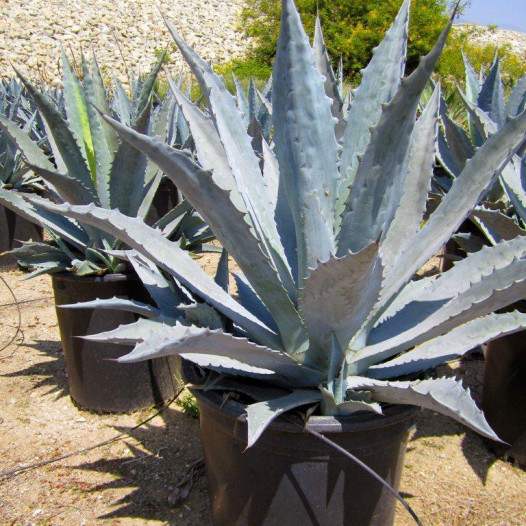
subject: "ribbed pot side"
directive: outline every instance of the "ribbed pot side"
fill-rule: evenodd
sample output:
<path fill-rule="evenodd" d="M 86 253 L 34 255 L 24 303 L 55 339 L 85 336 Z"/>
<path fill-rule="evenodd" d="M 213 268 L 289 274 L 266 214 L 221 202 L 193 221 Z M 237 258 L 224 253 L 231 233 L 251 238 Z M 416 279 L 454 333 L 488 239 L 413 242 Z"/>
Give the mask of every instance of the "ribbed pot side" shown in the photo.
<path fill-rule="evenodd" d="M 247 430 L 244 406 L 232 400 L 223 405 L 223 399 L 219 393 L 193 390 L 199 402 L 201 434 L 205 457 L 213 521 L 214 526 L 290 526 L 317 525 L 390 526 L 394 520 L 396 499 L 365 471 L 339 452 L 302 429 L 301 420 L 297 417 L 280 418 L 266 431 L 254 446 L 245 451 Z M 386 408 L 386 417 L 369 414 L 361 414 L 345 417 L 310 417 L 308 426 L 326 436 L 359 458 L 397 489 L 399 487 L 409 430 L 419 409 L 411 406 L 391 406 Z"/>

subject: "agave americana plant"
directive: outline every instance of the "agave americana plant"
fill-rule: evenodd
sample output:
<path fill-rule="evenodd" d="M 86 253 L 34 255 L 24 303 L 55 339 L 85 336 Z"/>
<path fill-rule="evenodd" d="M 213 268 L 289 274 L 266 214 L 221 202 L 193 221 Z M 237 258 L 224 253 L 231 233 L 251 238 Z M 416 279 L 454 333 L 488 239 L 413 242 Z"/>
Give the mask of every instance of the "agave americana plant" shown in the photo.
<path fill-rule="evenodd" d="M 453 181 L 461 173 L 468 160 L 472 158 L 476 150 L 492 135 L 505 124 L 507 118 L 517 116 L 526 109 L 526 75 L 519 79 L 506 102 L 501 77 L 498 55 L 495 59 L 487 75 L 477 75 L 465 55 L 466 87 L 465 91 L 457 88 L 468 113 L 468 126 L 467 131 L 459 125 L 449 116 L 446 105 L 442 101 L 441 110 L 442 130 L 439 136 L 438 160 Z M 492 244 L 526 234 L 526 140 L 524 142 L 491 188 L 484 196 L 481 203 L 473 211 L 470 218 L 487 241 Z M 481 249 L 482 239 L 478 236 L 458 232 L 453 238 L 467 252 Z M 451 186 L 451 180 L 440 179 L 439 184 L 444 192 Z"/>
<path fill-rule="evenodd" d="M 164 136 L 172 144 L 181 139 L 181 119 L 177 117 L 177 109 L 172 97 L 168 97 L 164 104 L 153 104 L 153 88 L 164 59 L 162 54 L 153 68 L 143 81 L 134 80 L 131 100 L 119 82 L 115 80 L 115 94 L 111 101 L 107 95 L 95 56 L 91 67 L 82 59 L 83 81 L 76 75 L 67 57 L 63 54 L 63 71 L 65 116 L 46 94 L 40 91 L 19 73 L 21 80 L 34 101 L 48 134 L 52 152 L 51 160 L 42 150 L 41 145 L 29 133 L 7 118 L 0 116 L 0 126 L 4 134 L 19 151 L 24 161 L 24 168 L 40 176 L 46 183 L 56 201 L 83 204 L 93 203 L 108 209 L 114 208 L 126 215 L 146 217 L 151 206 L 162 176 L 157 166 L 125 141 L 120 140 L 118 134 L 101 119 L 94 106 L 110 113 L 112 108 L 118 120 L 140 133 L 153 133 Z M 38 205 L 28 203 L 21 195 L 0 187 L 0 203 L 26 218 L 44 226 L 53 238 L 51 242 L 26 243 L 12 252 L 23 266 L 36 268 L 35 274 L 68 270 L 80 276 L 123 271 L 123 262 L 107 252 L 119 248 L 120 242 L 100 229 L 82 226 L 66 217 L 48 212 Z M 158 222 L 166 235 L 183 239 L 188 249 L 204 240 L 210 239 L 211 235 L 203 220 L 185 203 Z"/>
<path fill-rule="evenodd" d="M 490 339 L 526 328 L 525 313 L 493 314 L 495 310 L 526 296 L 526 237 L 504 241 L 473 254 L 439 277 L 411 281 L 415 273 L 442 247 L 492 185 L 526 137 L 526 114 L 507 120 L 472 156 L 429 220 L 422 221 L 432 176 L 440 103 L 439 87 L 417 121 L 418 103 L 445 43 L 451 21 L 433 48 L 409 77 L 403 77 L 406 56 L 409 0 L 405 0 L 396 19 L 362 75 L 361 85 L 354 93 L 341 142 L 337 139 L 334 109 L 339 103 L 326 63 L 314 60 L 321 52 L 318 38 L 313 51 L 292 0 L 282 0 L 281 32 L 273 71 L 272 112 L 274 148 L 263 141 L 263 162 L 254 152 L 241 115 L 218 74 L 188 46 L 168 21 L 167 26 L 204 92 L 209 111 L 206 115 L 174 87 L 173 91 L 192 130 L 198 161 L 185 151 L 173 149 L 158 138 L 142 134 L 104 115 L 120 136 L 155 162 L 178 186 L 203 217 L 239 266 L 238 301 L 174 244 L 136 218 L 96 206 L 56 205 L 40 200 L 39 206 L 109 232 L 176 279 L 181 286 L 221 313 L 222 327 L 190 324 L 182 318 L 166 324 L 158 311 L 149 320 L 100 335 L 98 339 L 137 344 L 120 362 L 130 362 L 168 355 L 181 355 L 210 373 L 205 387 L 251 393 L 254 402 L 247 407 L 250 446 L 280 413 L 302 406 L 318 406 L 322 414 L 348 414 L 358 411 L 382 412 L 381 402 L 419 405 L 449 415 L 484 435 L 497 439 L 467 390 L 454 378 L 407 380 L 406 375 L 423 372 Z"/>

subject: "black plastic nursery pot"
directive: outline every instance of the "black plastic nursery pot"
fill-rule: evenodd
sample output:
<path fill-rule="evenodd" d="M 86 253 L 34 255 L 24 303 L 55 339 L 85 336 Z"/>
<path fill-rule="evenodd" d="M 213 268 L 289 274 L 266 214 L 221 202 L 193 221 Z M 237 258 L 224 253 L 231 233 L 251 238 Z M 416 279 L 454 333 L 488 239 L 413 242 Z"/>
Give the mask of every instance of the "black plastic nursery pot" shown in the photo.
<path fill-rule="evenodd" d="M 17 241 L 41 241 L 43 237 L 43 229 L 18 215 L 6 207 L 0 206 L 0 254 L 21 245 Z M 15 267 L 17 261 L 15 257 L 8 255 L 0 256 L 0 267 Z"/>
<path fill-rule="evenodd" d="M 115 297 L 133 299 L 147 303 L 151 302 L 147 292 L 136 275 L 110 274 L 100 277 L 76 277 L 71 274 L 62 273 L 52 275 L 52 281 L 57 315 L 67 372 L 70 395 L 77 405 L 85 409 L 103 412 L 128 412 L 159 404 L 174 395 L 176 384 L 174 374 L 176 365 L 174 358 L 162 358 L 130 364 L 119 364 L 113 360 L 129 352 L 131 347 L 112 343 L 87 341 L 78 337 L 98 333 L 114 329 L 123 324 L 131 323 L 138 318 L 132 313 L 102 309 L 66 309 L 57 307 L 61 305 Z"/>
<path fill-rule="evenodd" d="M 394 520 L 396 500 L 383 486 L 355 463 L 327 444 L 305 431 L 298 416 L 280 417 L 266 430 L 254 446 L 246 450 L 247 436 L 245 406 L 235 401 L 223 402 L 223 397 L 216 392 L 192 390 L 199 403 L 201 435 L 205 458 L 213 521 L 214 526 L 296 526 L 317 525 L 390 526 Z M 323 434 L 359 458 L 395 488 L 399 487 L 409 430 L 419 409 L 412 406 L 388 406 L 383 417 L 371 414 L 358 414 L 346 417 L 310 417 L 308 427 Z"/>
<path fill-rule="evenodd" d="M 490 425 L 501 439 L 511 445 L 510 455 L 522 465 L 526 467 L 526 333 L 522 331 L 493 340 L 488 344 L 485 354 L 485 366 L 482 399 L 482 407 Z M 513 306 L 526 313 L 526 301 L 525 300 Z"/>

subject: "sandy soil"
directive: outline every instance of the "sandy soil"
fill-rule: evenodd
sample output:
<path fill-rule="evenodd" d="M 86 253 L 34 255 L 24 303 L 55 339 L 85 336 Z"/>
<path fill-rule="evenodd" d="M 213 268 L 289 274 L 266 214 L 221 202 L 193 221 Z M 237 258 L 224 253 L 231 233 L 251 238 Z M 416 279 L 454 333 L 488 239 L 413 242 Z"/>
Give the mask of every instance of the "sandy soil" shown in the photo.
<path fill-rule="evenodd" d="M 181 483 L 193 465 L 202 455 L 197 421 L 173 405 L 160 415 L 122 440 L 91 451 L 14 477 L 0 479 L 0 524 L 5 525 L 156 525 L 205 526 L 210 524 L 204 472 L 197 468 L 188 499 L 180 500 L 188 486 Z M 0 471 L 55 457 L 93 445 L 130 429 L 156 411 L 152 409 L 128 415 L 99 415 L 79 410 L 69 399 L 59 336 L 55 318 L 49 276 L 23 282 L 21 271 L 4 271 L 0 274 L 10 285 L 21 303 L 22 331 L 8 347 L 3 348 L 16 333 L 17 311 L 5 285 L 0 282 L 0 307 L 2 319 L 0 340 Z M 495 457 L 482 438 L 444 417 L 425 411 L 419 415 L 409 446 L 400 490 L 427 526 L 475 525 L 506 526 L 526 524 L 526 473 Z M 478 392 L 483 370 L 482 358 L 449 365 Z M 397 514 L 396 526 L 413 524 L 401 507 Z"/>

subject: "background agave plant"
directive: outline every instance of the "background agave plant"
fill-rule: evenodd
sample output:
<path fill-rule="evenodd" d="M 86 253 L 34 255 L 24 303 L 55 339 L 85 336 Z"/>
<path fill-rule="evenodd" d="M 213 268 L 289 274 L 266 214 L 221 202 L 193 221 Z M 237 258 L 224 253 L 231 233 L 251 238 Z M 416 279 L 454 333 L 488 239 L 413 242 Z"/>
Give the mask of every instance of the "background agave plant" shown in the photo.
<path fill-rule="evenodd" d="M 381 402 L 421 405 L 449 415 L 490 438 L 497 439 L 468 393 L 454 378 L 406 380 L 403 375 L 423 372 L 490 339 L 526 327 L 524 313 L 492 314 L 495 310 L 526 295 L 526 238 L 504 241 L 473 254 L 439 277 L 412 281 L 415 272 L 442 247 L 492 185 L 525 139 L 526 114 L 510 119 L 484 143 L 467 163 L 436 210 L 426 222 L 422 222 L 433 171 L 440 104 L 439 86 L 418 121 L 418 103 L 443 48 L 451 23 L 411 76 L 403 77 L 406 56 L 409 1 L 405 0 L 394 23 L 362 75 L 362 83 L 356 91 L 344 124 L 339 117 L 341 109 L 327 61 L 314 60 L 324 54 L 318 37 L 312 49 L 292 0 L 282 0 L 281 34 L 273 72 L 272 106 L 273 148 L 264 140 L 261 159 L 254 151 L 241 115 L 222 81 L 167 22 L 171 34 L 201 86 L 210 112 L 206 115 L 173 86 L 173 92 L 192 131 L 198 162 L 190 155 L 104 116 L 122 138 L 142 151 L 177 183 L 189 201 L 202 215 L 243 272 L 237 279 L 239 303 L 174 244 L 139 220 L 95 206 L 56 205 L 40 200 L 38 205 L 109 232 L 176 279 L 179 284 L 220 313 L 221 327 L 190 324 L 183 317 L 167 325 L 156 312 L 146 327 L 127 326 L 97 337 L 103 340 L 137 342 L 133 351 L 119 360 L 125 362 L 175 354 L 194 362 L 210 373 L 205 387 L 251 393 L 254 403 L 247 406 L 250 446 L 276 416 L 295 407 L 319 405 L 323 414 L 347 414 L 357 411 L 382 412 Z M 266 383 L 266 389 L 257 389 L 253 379 Z M 336 127 L 344 125 L 340 143 Z"/>
<path fill-rule="evenodd" d="M 44 92 L 40 91 L 19 73 L 22 82 L 35 104 L 36 110 L 48 135 L 50 147 L 50 157 L 43 150 L 42 141 L 35 138 L 33 131 L 20 127 L 6 117 L 0 116 L 0 125 L 6 137 L 19 152 L 18 159 L 24 159 L 21 169 L 39 175 L 46 184 L 56 201 L 78 204 L 94 203 L 105 208 L 114 208 L 129 216 L 147 216 L 163 174 L 140 152 L 118 137 L 117 133 L 101 119 L 95 107 L 111 112 L 123 123 L 140 133 L 152 133 L 163 136 L 171 144 L 188 140 L 189 133 L 182 130 L 182 120 L 172 96 L 162 103 L 154 100 L 153 88 L 164 58 L 160 57 L 150 73 L 142 80 L 135 79 L 132 83 L 132 98 L 128 97 L 120 83 L 116 80 L 113 100 L 108 98 L 95 56 L 91 67 L 82 59 L 82 82 L 64 54 L 63 58 L 64 84 L 64 111 Z M 48 212 L 37 205 L 26 202 L 22 196 L 5 188 L 0 188 L 0 202 L 26 218 L 39 223 L 49 231 L 52 238 L 50 242 L 27 243 L 12 252 L 23 266 L 36 268 L 36 273 L 70 270 L 79 276 L 123 271 L 123 262 L 106 252 L 119 248 L 120 242 L 103 231 L 92 227 L 84 227 L 66 218 Z M 212 237 L 201 218 L 187 203 L 160 220 L 158 225 L 168 235 L 181 239 L 188 249 Z"/>
<path fill-rule="evenodd" d="M 438 160 L 451 179 L 438 178 L 438 185 L 445 193 L 450 187 L 452 182 L 461 172 L 466 163 L 480 146 L 505 123 L 507 118 L 519 115 L 526 107 L 526 75 L 519 80 L 505 101 L 498 56 L 497 55 L 488 73 L 477 75 L 468 60 L 464 57 L 466 72 L 466 91 L 458 89 L 467 111 L 467 131 L 456 123 L 450 116 L 446 104 L 442 101 L 441 110 L 442 130 L 439 136 Z M 470 218 L 485 239 L 492 244 L 526 234 L 526 140 L 502 172 L 491 189 L 484 196 L 481 203 L 473 211 Z M 480 249 L 483 242 L 481 237 L 467 233 L 459 233 L 454 236 L 455 241 L 467 252 Z"/>

